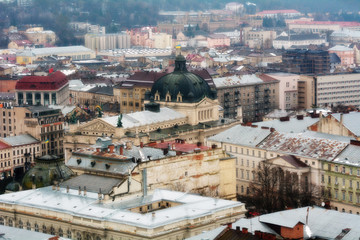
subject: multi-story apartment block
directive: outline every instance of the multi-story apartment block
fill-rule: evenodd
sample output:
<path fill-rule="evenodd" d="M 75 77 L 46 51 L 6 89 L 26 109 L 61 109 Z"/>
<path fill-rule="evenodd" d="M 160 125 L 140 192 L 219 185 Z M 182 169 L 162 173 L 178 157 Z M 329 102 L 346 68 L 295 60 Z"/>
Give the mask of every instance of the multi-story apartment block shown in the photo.
<path fill-rule="evenodd" d="M 319 203 L 323 201 L 328 202 L 331 208 L 351 213 L 360 212 L 360 177 L 359 159 L 360 143 L 348 137 L 344 137 L 308 131 L 304 132 L 296 132 L 296 128 L 300 127 L 293 124 L 288 126 L 287 132 L 278 132 L 273 128 L 252 126 L 247 127 L 238 125 L 207 139 L 207 145 L 218 145 L 236 157 L 237 194 L 242 195 L 251 194 L 250 190 L 251 184 L 256 178 L 254 174 L 260 162 L 267 161 L 297 176 L 299 183 L 305 184 L 301 186 L 307 186 Z M 296 121 L 305 121 L 300 119 Z M 292 133 L 293 129 L 296 134 Z"/>
<path fill-rule="evenodd" d="M 251 48 L 272 48 L 273 44 L 273 40 L 277 37 L 275 31 L 271 31 L 259 30 L 257 29 L 255 30 L 249 27 L 245 28 L 244 29 L 244 43 L 247 45 Z"/>
<path fill-rule="evenodd" d="M 108 50 L 124 48 L 130 48 L 131 45 L 130 40 L 130 36 L 124 33 L 119 33 L 117 34 L 86 34 L 85 37 L 85 47 L 89 48 L 95 51 Z"/>
<path fill-rule="evenodd" d="M 341 66 L 348 67 L 354 66 L 355 60 L 355 51 L 351 48 L 345 46 L 337 45 L 333 47 L 329 49 L 328 48 L 329 53 L 335 53 L 341 60 Z"/>
<path fill-rule="evenodd" d="M 323 75 L 313 76 L 309 76 L 301 75 L 299 83 L 299 103 L 300 107 L 305 108 L 311 108 L 312 105 L 321 106 L 351 105 L 356 106 L 356 107 L 360 106 L 360 98 L 359 94 L 360 88 L 360 73 L 340 73 L 342 74 Z"/>
<path fill-rule="evenodd" d="M 22 134 L 24 135 L 13 136 L 4 138 L 0 138 L 0 173 L 2 177 L 13 176 L 13 172 L 23 174 L 34 162 L 35 157 L 39 156 L 41 151 L 40 141 L 28 134 Z"/>
<path fill-rule="evenodd" d="M 63 154 L 63 136 L 64 132 L 63 125 L 63 115 L 59 109 L 51 109 L 47 107 L 39 106 L 28 106 L 26 107 L 6 107 L 0 108 L 0 121 L 2 124 L 0 130 L 0 136 L 4 137 L 17 136 L 23 134 L 29 134 L 39 141 L 41 142 L 41 155 L 52 154 L 62 156 Z"/>
<path fill-rule="evenodd" d="M 69 83 L 64 73 L 58 71 L 47 76 L 26 76 L 20 79 L 16 84 L 15 90 L 16 94 L 17 104 L 20 105 L 40 105 L 44 106 L 49 105 L 67 105 L 69 102 Z"/>
<path fill-rule="evenodd" d="M 305 31 L 314 33 L 318 33 L 332 31 L 337 31 L 345 29 L 354 30 L 360 30 L 360 24 L 359 22 L 331 21 L 309 21 L 297 20 L 299 21 L 294 21 L 289 23 L 288 25 L 289 29 L 294 31 L 301 32 L 305 32 Z"/>
<path fill-rule="evenodd" d="M 346 147 L 333 161 L 327 162 L 322 162 L 322 173 L 321 177 L 322 187 L 322 192 L 326 201 L 330 201 L 332 207 L 339 211 L 360 214 L 360 169 L 359 165 L 360 159 L 360 141 L 351 140 L 351 144 Z"/>
<path fill-rule="evenodd" d="M 293 50 L 288 50 L 283 53 L 282 58 L 282 63 L 281 67 L 282 71 L 298 74 L 325 74 L 330 72 L 330 59 L 329 52 L 325 51 L 306 50 L 297 49 Z"/>
<path fill-rule="evenodd" d="M 284 73 L 278 72 L 280 73 L 272 73 L 266 74 L 266 75 L 279 81 L 279 109 L 284 110 L 293 110 L 297 108 L 298 106 L 298 87 L 299 75 L 288 73 Z"/>
<path fill-rule="evenodd" d="M 224 110 L 224 117 L 235 118 L 241 113 L 238 111 L 242 111 L 243 122 L 261 121 L 263 116 L 275 109 L 279 108 L 279 81 L 263 74 L 259 75 L 253 75 L 234 76 L 221 78 L 215 78 L 214 81 L 217 91 L 219 101 Z M 239 109 L 241 107 L 242 110 Z"/>
<path fill-rule="evenodd" d="M 70 92 L 71 103 L 74 104 L 78 104 L 81 106 L 85 106 L 93 111 L 94 111 L 97 106 L 110 105 L 118 105 L 118 101 L 114 100 L 113 87 L 111 86 L 84 86 L 83 88 L 79 89 L 71 89 Z"/>

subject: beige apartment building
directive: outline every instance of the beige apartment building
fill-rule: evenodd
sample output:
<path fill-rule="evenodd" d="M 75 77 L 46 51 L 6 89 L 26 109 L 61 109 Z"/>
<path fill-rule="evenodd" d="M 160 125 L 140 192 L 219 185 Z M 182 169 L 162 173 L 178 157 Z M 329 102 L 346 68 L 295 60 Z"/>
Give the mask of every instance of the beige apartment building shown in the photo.
<path fill-rule="evenodd" d="M 25 34 L 28 39 L 33 43 L 35 44 L 54 45 L 56 41 L 56 35 L 53 31 L 49 30 L 44 30 L 43 27 L 36 27 L 34 28 L 30 28 L 26 30 L 24 34 Z"/>
<path fill-rule="evenodd" d="M 273 44 L 273 41 L 277 36 L 275 31 L 257 30 L 255 30 L 250 27 L 246 28 L 244 28 L 244 40 L 245 44 L 249 46 L 250 48 L 254 48 L 263 49 L 272 48 Z"/>
<path fill-rule="evenodd" d="M 288 73 L 284 73 L 278 72 L 280 73 L 272 73 L 266 74 L 266 75 L 275 79 L 279 81 L 279 109 L 284 110 L 293 110 L 297 109 L 298 105 L 298 87 L 299 75 Z"/>
<path fill-rule="evenodd" d="M 41 154 L 41 150 L 40 141 L 28 134 L 22 134 L 17 136 L 11 136 L 3 138 L 0 138 L 0 173 L 1 177 L 13 176 L 15 171 L 16 175 L 18 173 L 24 173 L 30 165 L 34 163 L 34 158 L 39 156 Z"/>
<path fill-rule="evenodd" d="M 350 105 L 358 107 L 360 106 L 360 95 L 358 94 L 360 90 L 360 73 L 340 73 L 342 74 L 322 75 L 315 76 L 311 75 L 301 75 L 299 81 L 299 107 L 306 109 L 310 108 L 314 105 L 321 107 L 341 105 Z"/>
<path fill-rule="evenodd" d="M 64 132 L 63 125 L 63 117 L 61 111 L 58 109 L 52 109 L 47 107 L 39 106 L 15 107 L 6 107 L 0 108 L 0 121 L 3 125 L 0 129 L 0 136 L 2 137 L 17 136 L 23 134 L 29 134 L 40 142 L 41 142 L 40 155 L 52 154 L 62 156 L 63 156 L 63 136 Z"/>

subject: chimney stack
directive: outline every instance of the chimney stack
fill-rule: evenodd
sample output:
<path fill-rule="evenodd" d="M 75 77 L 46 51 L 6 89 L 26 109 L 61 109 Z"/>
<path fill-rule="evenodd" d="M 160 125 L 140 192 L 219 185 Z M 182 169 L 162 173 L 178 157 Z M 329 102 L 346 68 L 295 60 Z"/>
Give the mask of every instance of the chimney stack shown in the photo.
<path fill-rule="evenodd" d="M 140 142 L 140 148 L 143 148 L 144 146 L 143 142 Z"/>
<path fill-rule="evenodd" d="M 109 153 L 114 153 L 115 146 L 112 144 L 108 146 Z"/>
<path fill-rule="evenodd" d="M 344 125 L 343 124 L 343 113 L 341 113 L 340 116 L 340 124 Z"/>
<path fill-rule="evenodd" d="M 84 186 L 84 196 L 88 195 L 87 194 L 86 186 Z"/>
<path fill-rule="evenodd" d="M 79 195 L 81 195 L 81 187 L 79 185 L 78 194 Z"/>
<path fill-rule="evenodd" d="M 142 189 L 144 198 L 146 195 L 147 197 L 147 170 L 145 167 L 142 171 Z"/>
<path fill-rule="evenodd" d="M 67 184 L 66 191 L 68 194 L 69 192 L 69 186 Z"/>
<path fill-rule="evenodd" d="M 120 145 L 120 155 L 123 155 L 124 146 L 122 145 Z"/>
<path fill-rule="evenodd" d="M 249 233 L 248 232 L 248 229 L 244 227 L 242 229 L 242 233 L 245 234 Z"/>

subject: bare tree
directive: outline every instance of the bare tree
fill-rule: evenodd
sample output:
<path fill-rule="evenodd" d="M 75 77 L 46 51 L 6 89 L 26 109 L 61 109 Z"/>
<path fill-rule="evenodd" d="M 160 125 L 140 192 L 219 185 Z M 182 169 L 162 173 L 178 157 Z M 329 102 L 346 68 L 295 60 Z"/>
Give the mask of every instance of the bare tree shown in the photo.
<path fill-rule="evenodd" d="M 318 195 L 318 187 L 308 183 L 306 179 L 300 182 L 296 173 L 292 173 L 285 171 L 279 166 L 266 161 L 260 163 L 257 169 L 254 173 L 256 177 L 254 181 L 250 183 L 250 196 L 246 199 L 247 203 L 253 206 L 261 212 L 271 212 L 281 210 L 288 208 L 294 208 L 304 206 L 313 205 Z"/>

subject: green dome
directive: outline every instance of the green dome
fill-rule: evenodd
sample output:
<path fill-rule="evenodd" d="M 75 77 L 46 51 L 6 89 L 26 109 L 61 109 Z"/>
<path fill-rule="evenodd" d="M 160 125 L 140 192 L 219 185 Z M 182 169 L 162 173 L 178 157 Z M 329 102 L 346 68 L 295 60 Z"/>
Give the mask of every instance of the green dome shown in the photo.
<path fill-rule="evenodd" d="M 186 66 L 186 60 L 183 55 L 178 55 L 175 60 L 175 68 L 173 72 L 162 77 L 155 82 L 151 90 L 150 96 L 154 98 L 156 102 L 159 101 L 156 97 L 157 92 L 160 96 L 160 101 L 165 101 L 168 93 L 170 94 L 171 98 L 171 102 L 178 102 L 178 94 L 180 93 L 182 97 L 182 102 L 188 102 L 192 103 L 201 101 L 205 97 L 215 99 L 216 95 L 215 91 L 212 91 L 210 87 L 206 81 L 201 77 L 197 75 L 187 71 Z"/>
<path fill-rule="evenodd" d="M 22 186 L 23 184 L 24 189 L 31 189 L 34 182 L 37 188 L 51 185 L 55 182 L 60 182 L 69 179 L 73 173 L 70 168 L 68 168 L 64 163 L 65 160 L 53 155 L 46 155 L 35 159 L 36 165 L 26 173 L 23 179 Z"/>
<path fill-rule="evenodd" d="M 6 186 L 5 191 L 16 192 L 20 190 L 21 190 L 21 186 L 18 182 L 14 181 L 11 182 Z"/>

